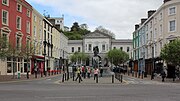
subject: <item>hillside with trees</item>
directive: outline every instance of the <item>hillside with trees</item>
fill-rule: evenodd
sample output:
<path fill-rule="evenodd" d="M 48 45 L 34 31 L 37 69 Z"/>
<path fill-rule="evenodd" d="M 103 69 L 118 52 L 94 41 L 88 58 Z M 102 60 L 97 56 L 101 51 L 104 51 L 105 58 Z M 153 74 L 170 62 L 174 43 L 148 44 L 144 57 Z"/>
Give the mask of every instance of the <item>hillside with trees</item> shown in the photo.
<path fill-rule="evenodd" d="M 83 39 L 83 35 L 87 35 L 85 34 L 90 33 L 90 29 L 89 31 L 88 28 L 87 24 L 82 24 L 80 25 L 76 22 L 75 21 L 70 29 L 70 31 L 65 31 L 64 33 L 69 39 L 70 40 L 79 40 Z"/>

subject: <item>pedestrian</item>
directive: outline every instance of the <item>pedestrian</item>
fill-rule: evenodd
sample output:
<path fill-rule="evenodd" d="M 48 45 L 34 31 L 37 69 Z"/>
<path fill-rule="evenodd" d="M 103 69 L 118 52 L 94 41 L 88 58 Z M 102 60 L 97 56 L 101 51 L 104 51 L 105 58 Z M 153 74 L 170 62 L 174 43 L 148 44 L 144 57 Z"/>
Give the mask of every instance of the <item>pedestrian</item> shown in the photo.
<path fill-rule="evenodd" d="M 103 72 L 103 68 L 101 66 L 100 71 L 100 77 L 102 77 Z"/>
<path fill-rule="evenodd" d="M 81 77 L 81 72 L 80 67 L 79 67 L 76 72 L 77 72 L 77 76 L 75 80 L 76 82 L 78 78 L 79 80 L 79 84 L 81 80 L 82 81 L 83 81 Z"/>
<path fill-rule="evenodd" d="M 166 77 L 166 73 L 165 70 L 162 70 L 161 72 L 162 82 L 164 82 L 164 78 Z"/>
<path fill-rule="evenodd" d="M 88 78 L 90 78 L 91 70 L 89 66 L 87 69 Z"/>
<path fill-rule="evenodd" d="M 94 80 L 98 78 L 98 73 L 99 71 L 96 67 L 94 70 Z"/>

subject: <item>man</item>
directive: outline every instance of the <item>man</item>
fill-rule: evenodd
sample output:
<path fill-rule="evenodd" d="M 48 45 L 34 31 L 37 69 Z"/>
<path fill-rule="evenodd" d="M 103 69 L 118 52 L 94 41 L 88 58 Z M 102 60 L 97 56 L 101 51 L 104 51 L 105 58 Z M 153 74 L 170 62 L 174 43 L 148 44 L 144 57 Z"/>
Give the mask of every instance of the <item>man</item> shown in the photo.
<path fill-rule="evenodd" d="M 82 81 L 81 75 L 81 71 L 79 66 L 77 70 L 76 73 L 77 71 L 77 76 L 75 80 L 76 82 L 79 77 L 79 84 L 81 80 Z"/>

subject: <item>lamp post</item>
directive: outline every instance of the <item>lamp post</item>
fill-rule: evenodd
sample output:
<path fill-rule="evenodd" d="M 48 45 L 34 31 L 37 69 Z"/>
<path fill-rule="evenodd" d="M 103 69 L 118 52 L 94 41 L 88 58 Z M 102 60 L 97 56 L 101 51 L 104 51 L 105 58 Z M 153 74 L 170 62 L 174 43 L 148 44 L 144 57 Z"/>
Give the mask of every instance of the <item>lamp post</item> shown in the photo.
<path fill-rule="evenodd" d="M 64 49 L 63 52 L 63 56 L 62 63 L 62 67 L 63 73 L 62 82 L 64 82 L 64 78 L 65 74 L 64 76 L 65 69 L 64 64 Z"/>

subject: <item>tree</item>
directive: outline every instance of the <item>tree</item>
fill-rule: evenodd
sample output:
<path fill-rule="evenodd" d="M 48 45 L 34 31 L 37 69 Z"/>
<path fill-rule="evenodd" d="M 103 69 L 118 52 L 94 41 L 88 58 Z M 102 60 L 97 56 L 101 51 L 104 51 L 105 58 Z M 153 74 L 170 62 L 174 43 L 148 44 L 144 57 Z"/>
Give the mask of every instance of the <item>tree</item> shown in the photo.
<path fill-rule="evenodd" d="M 30 59 L 34 56 L 35 52 L 35 49 L 32 44 L 28 41 L 27 41 L 26 45 L 22 47 L 22 50 L 21 50 L 23 58 L 27 60 L 27 79 L 29 79 L 30 63 Z M 37 48 L 37 47 L 36 46 L 36 48 Z"/>
<path fill-rule="evenodd" d="M 82 40 L 83 39 L 83 35 L 87 35 L 85 34 L 89 33 L 91 32 L 87 29 L 87 27 L 88 29 L 87 24 L 83 24 L 79 26 L 80 25 L 76 22 L 74 23 L 73 24 L 70 31 L 67 31 L 63 32 L 69 39 L 70 40 Z"/>
<path fill-rule="evenodd" d="M 162 49 L 160 55 L 160 57 L 164 60 L 169 64 L 171 64 L 175 66 L 180 65 L 180 55 L 179 57 L 180 51 L 180 39 L 176 39 L 178 40 L 175 40 L 165 45 Z"/>
<path fill-rule="evenodd" d="M 8 51 L 8 43 L 6 38 L 4 37 L 0 37 L 0 59 L 4 59 L 7 55 Z"/>
<path fill-rule="evenodd" d="M 100 26 L 96 28 L 96 31 L 100 31 L 101 32 L 109 35 L 113 37 L 111 38 L 115 38 L 115 34 L 109 30 L 103 27 L 104 26 Z"/>
<path fill-rule="evenodd" d="M 75 31 L 79 31 L 80 29 L 79 24 L 76 22 L 74 22 L 72 27 L 71 28 L 71 32 Z"/>
<path fill-rule="evenodd" d="M 84 62 L 89 58 L 87 57 L 90 57 L 83 52 L 76 52 L 70 56 L 71 63 L 72 62 L 77 63 L 77 62 L 82 61 L 82 63 L 86 63 Z"/>
<path fill-rule="evenodd" d="M 107 54 L 108 59 L 110 60 L 111 64 L 114 64 L 116 66 L 120 64 L 122 64 L 126 62 L 127 60 L 128 62 L 129 56 L 126 52 L 125 52 L 119 49 L 112 49 L 114 50 L 110 50 Z"/>

